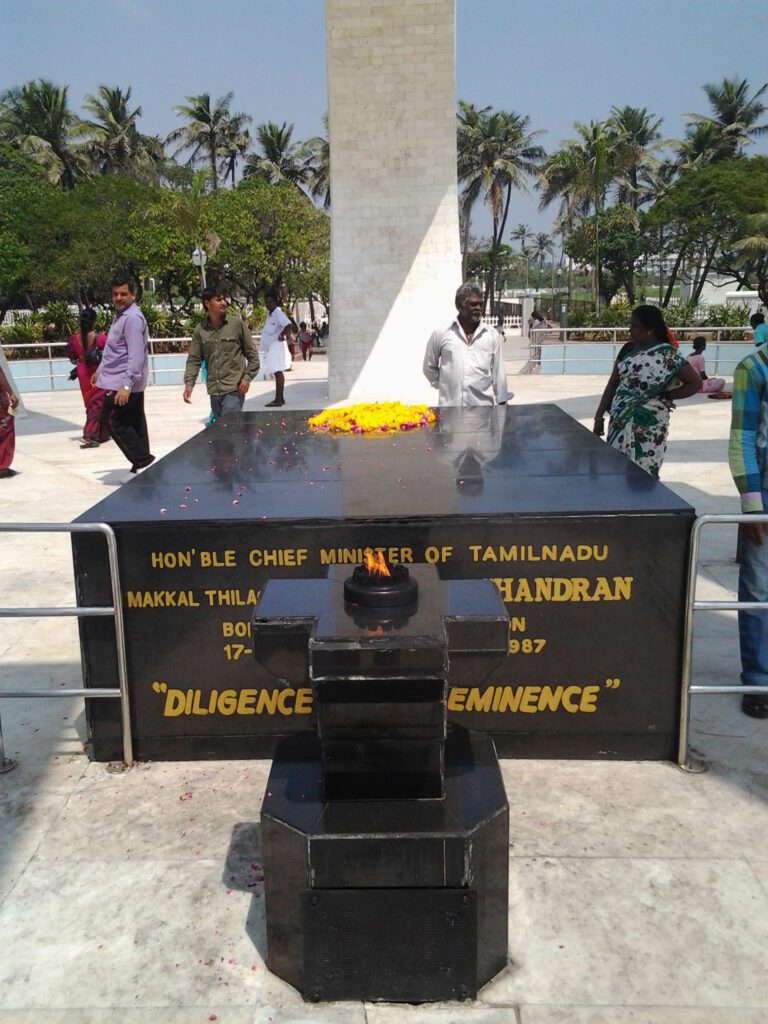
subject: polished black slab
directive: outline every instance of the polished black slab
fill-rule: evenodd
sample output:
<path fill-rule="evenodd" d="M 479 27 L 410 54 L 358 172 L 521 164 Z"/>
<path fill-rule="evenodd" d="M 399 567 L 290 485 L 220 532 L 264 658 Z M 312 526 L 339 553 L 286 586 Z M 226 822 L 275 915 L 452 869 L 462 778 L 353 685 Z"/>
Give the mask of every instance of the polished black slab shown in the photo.
<path fill-rule="evenodd" d="M 435 426 L 397 435 L 340 436 L 312 433 L 306 423 L 312 412 L 230 415 L 194 437 L 80 517 L 80 521 L 127 523 L 154 521 L 188 523 L 215 520 L 292 521 L 415 516 L 439 519 L 451 516 L 542 514 L 572 515 L 587 512 L 687 511 L 688 505 L 554 405 L 544 405 L 442 410 Z"/>
<path fill-rule="evenodd" d="M 392 548 L 394 560 L 435 564 L 442 581 L 495 581 L 511 621 L 509 655 L 502 660 L 463 656 L 460 618 L 449 624 L 448 720 L 491 735 L 503 756 L 618 758 L 672 758 L 676 749 L 688 541 L 695 510 L 553 405 L 443 411 L 436 427 L 396 436 L 335 438 L 307 433 L 307 414 L 253 414 L 221 420 L 80 517 L 82 522 L 109 521 L 117 535 L 136 755 L 154 760 L 271 756 L 276 740 L 315 723 L 307 650 L 276 643 L 272 665 L 256 663 L 249 629 L 255 605 L 267 581 L 324 587 L 323 577 L 341 561 L 349 573 L 366 546 Z M 82 534 L 73 536 L 78 600 L 84 606 L 112 603 L 104 538 Z M 80 622 L 85 686 L 117 684 L 114 624 L 105 617 Z M 117 702 L 91 701 L 85 703 L 94 758 L 107 761 L 120 757 L 120 716 Z"/>

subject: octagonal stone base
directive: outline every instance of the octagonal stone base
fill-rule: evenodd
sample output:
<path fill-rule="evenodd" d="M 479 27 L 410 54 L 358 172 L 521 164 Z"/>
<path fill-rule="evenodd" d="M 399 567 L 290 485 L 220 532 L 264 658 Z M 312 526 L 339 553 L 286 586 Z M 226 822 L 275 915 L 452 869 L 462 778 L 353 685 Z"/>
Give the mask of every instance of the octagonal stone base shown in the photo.
<path fill-rule="evenodd" d="M 269 969 L 296 987 L 306 999 L 420 1002 L 470 998 L 507 964 L 508 806 L 492 741 L 459 728 L 450 728 L 446 742 L 445 799 L 328 801 L 323 798 L 320 757 L 316 737 L 306 734 L 281 742 L 275 757 L 262 810 L 262 861 L 264 865 Z"/>

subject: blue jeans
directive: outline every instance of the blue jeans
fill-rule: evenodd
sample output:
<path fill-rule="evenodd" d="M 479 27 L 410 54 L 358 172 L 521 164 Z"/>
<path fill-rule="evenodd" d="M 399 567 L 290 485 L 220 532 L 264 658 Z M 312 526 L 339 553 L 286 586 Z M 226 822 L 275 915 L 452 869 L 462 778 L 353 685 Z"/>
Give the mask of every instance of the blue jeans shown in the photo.
<path fill-rule="evenodd" d="M 768 686 L 768 611 L 738 611 L 742 672 L 741 679 L 742 685 Z M 740 567 L 738 600 L 743 601 L 768 601 L 768 535 L 763 534 L 761 545 L 756 545 L 744 537 L 739 547 Z M 763 493 L 763 505 L 768 511 L 768 494 Z"/>
<path fill-rule="evenodd" d="M 226 413 L 241 411 L 243 407 L 245 396 L 236 392 L 232 392 L 221 395 L 209 395 L 213 418 L 218 419 Z"/>

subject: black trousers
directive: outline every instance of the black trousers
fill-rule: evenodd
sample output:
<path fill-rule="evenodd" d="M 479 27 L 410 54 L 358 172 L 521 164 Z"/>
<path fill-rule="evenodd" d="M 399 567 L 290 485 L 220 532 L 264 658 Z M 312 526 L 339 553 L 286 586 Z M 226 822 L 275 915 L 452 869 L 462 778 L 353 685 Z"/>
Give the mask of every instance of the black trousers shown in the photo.
<path fill-rule="evenodd" d="M 153 461 L 150 451 L 147 425 L 144 410 L 144 392 L 131 393 L 125 405 L 120 406 L 115 403 L 115 391 L 107 391 L 104 401 L 102 419 L 112 438 L 131 464 L 132 468 L 139 469 Z"/>

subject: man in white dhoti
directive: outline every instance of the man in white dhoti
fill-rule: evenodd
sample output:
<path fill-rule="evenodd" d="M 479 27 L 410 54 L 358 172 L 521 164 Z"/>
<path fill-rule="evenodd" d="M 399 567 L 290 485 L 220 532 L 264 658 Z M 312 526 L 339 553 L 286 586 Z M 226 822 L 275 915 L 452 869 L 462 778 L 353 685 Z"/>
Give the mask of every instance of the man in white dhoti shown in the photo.
<path fill-rule="evenodd" d="M 288 316 L 281 310 L 275 293 L 266 293 L 265 300 L 268 315 L 262 330 L 260 343 L 261 367 L 265 374 L 274 374 L 276 389 L 274 401 L 266 403 L 267 407 L 284 406 L 284 373 L 290 366 L 290 356 L 286 342 L 287 330 L 291 322 Z"/>

